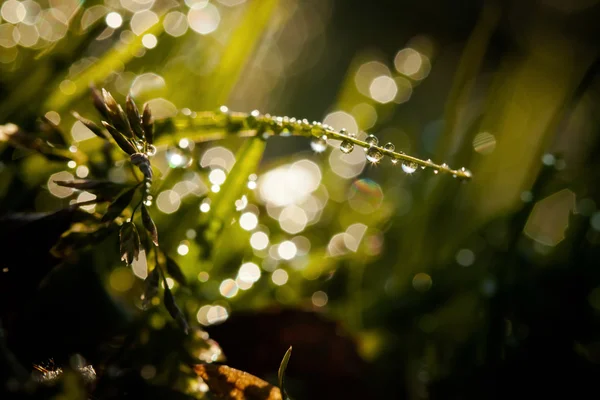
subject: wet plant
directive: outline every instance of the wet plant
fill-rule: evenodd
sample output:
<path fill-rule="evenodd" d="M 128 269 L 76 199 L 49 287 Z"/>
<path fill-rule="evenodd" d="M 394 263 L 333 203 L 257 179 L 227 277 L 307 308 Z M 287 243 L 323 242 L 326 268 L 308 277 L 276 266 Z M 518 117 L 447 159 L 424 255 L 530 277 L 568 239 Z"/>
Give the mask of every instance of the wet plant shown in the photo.
<path fill-rule="evenodd" d="M 429 160 L 425 161 L 396 150 L 391 142 L 380 147 L 377 136 L 369 135 L 363 140 L 358 139 L 356 133 L 349 133 L 344 129 L 336 132 L 331 126 L 315 121 L 262 114 L 255 110 L 248 114 L 230 111 L 224 105 L 216 112 L 192 112 L 187 109 L 181 111 L 178 116 L 163 122 L 162 135 L 158 135 L 155 142 L 155 124 L 149 104 L 145 104 L 141 113 L 132 96 L 127 95 L 124 109 L 105 88 L 99 90 L 92 86 L 91 97 L 95 108 L 102 119 L 98 124 L 74 111 L 72 115 L 99 138 L 118 147 L 129 159 L 130 164 L 139 171 L 139 181 L 128 185 L 117 184 L 107 180 L 86 179 L 70 181 L 54 181 L 57 185 L 73 189 L 87 191 L 95 195 L 95 199 L 82 203 L 74 203 L 79 206 L 104 202 L 109 203 L 97 229 L 92 232 L 68 232 L 55 247 L 54 251 L 60 254 L 67 248 L 73 248 L 77 240 L 87 243 L 90 238 L 98 238 L 111 233 L 118 228 L 121 260 L 130 266 L 138 257 L 142 248 L 149 254 L 154 254 L 155 266 L 146 277 L 146 290 L 143 296 L 144 304 L 148 308 L 159 291 L 159 283 L 163 284 L 164 291 L 163 298 L 165 307 L 187 334 L 188 328 L 186 318 L 177 304 L 166 280 L 168 274 L 181 285 L 186 286 L 185 276 L 175 261 L 161 250 L 156 225 L 148 209 L 152 204 L 153 171 L 151 159 L 157 152 L 157 145 L 185 132 L 187 140 L 199 143 L 209 140 L 218 140 L 230 135 L 266 140 L 272 136 L 303 136 L 311 139 L 311 148 L 318 153 L 324 152 L 332 141 L 337 141 L 342 152 L 349 155 L 356 148 L 364 149 L 366 159 L 373 164 L 378 164 L 387 156 L 393 165 L 400 163 L 404 172 L 408 174 L 414 173 L 420 168 L 429 168 L 435 173 L 445 173 L 464 181 L 471 180 L 471 172 L 464 168 L 452 169 L 445 164 L 438 165 Z M 179 166 L 189 162 L 179 155 L 173 164 Z"/>

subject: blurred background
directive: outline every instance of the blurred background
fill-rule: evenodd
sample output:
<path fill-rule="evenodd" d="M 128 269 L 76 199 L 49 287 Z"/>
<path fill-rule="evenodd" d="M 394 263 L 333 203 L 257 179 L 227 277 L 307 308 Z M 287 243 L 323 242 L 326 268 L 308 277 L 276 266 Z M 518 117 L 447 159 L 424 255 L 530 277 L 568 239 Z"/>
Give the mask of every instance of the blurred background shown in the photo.
<path fill-rule="evenodd" d="M 52 361 L 66 366 L 76 353 L 96 368 L 99 379 L 92 398 L 118 398 L 124 391 L 150 397 L 201 398 L 212 394 L 180 365 L 191 361 L 224 363 L 276 384 L 278 364 L 289 346 L 295 347 L 287 370 L 287 390 L 294 399 L 356 398 L 435 399 L 560 395 L 572 397 L 593 390 L 600 364 L 600 217 L 598 116 L 600 8 L 598 0 L 445 1 L 269 0 L 48 0 L 4 0 L 0 6 L 0 244 L 0 296 L 5 342 L 2 346 L 7 393 L 20 393 L 15 370 Z M 88 94 L 91 82 L 110 91 L 120 103 L 129 92 L 139 104 L 148 102 L 162 130 L 158 130 L 152 209 L 163 250 L 179 264 L 188 284 L 166 279 L 193 329 L 185 338 L 161 306 L 142 312 L 140 299 L 150 263 L 144 252 L 131 268 L 120 262 L 116 234 L 86 243 L 88 247 L 69 254 L 50 252 L 62 233 L 105 208 L 91 203 L 75 212 L 68 205 L 94 199 L 94 194 L 55 185 L 54 180 L 102 178 L 121 183 L 135 179 L 124 157 L 107 149 L 70 111 L 98 120 Z M 240 158 L 245 140 L 232 135 L 218 141 L 197 140 L 203 133 L 193 125 L 194 111 L 215 111 L 224 104 L 232 111 L 253 111 L 320 121 L 363 137 L 370 133 L 413 156 L 472 170 L 470 183 L 428 170 L 407 171 L 385 159 L 373 166 L 359 148 L 345 155 L 334 141 L 324 153 L 314 152 L 307 138 L 275 136 L 267 140 L 264 153 Z M 26 134 L 19 147 L 10 141 L 9 122 Z M 235 204 L 220 205 L 221 192 L 235 193 Z"/>

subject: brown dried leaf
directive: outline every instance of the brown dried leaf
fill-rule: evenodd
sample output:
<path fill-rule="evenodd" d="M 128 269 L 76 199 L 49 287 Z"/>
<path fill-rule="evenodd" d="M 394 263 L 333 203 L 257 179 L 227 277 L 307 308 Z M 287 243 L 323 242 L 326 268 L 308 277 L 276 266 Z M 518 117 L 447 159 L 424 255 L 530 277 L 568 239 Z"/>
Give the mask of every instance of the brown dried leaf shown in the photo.
<path fill-rule="evenodd" d="M 212 394 L 216 395 L 217 398 L 229 400 L 282 400 L 281 391 L 276 387 L 271 385 L 265 381 L 250 374 L 224 365 L 204 364 L 199 364 L 194 367 L 196 374 L 202 378 L 208 386 Z"/>

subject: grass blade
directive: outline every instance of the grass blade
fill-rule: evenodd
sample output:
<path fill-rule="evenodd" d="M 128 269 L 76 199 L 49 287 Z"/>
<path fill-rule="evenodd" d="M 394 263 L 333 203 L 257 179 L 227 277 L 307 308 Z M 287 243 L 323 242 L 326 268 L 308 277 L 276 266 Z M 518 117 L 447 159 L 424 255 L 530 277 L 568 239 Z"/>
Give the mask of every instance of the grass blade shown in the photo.
<path fill-rule="evenodd" d="M 69 105 L 88 91 L 90 84 L 94 84 L 102 82 L 109 74 L 125 65 L 132 59 L 139 49 L 143 49 L 142 39 L 145 34 L 152 34 L 159 37 L 163 30 L 163 23 L 162 18 L 158 22 L 141 35 L 137 36 L 129 43 L 125 45 L 119 42 L 99 60 L 94 64 L 77 75 L 69 77 L 69 80 L 74 83 L 75 90 L 72 94 L 66 95 L 58 89 L 58 84 L 66 78 L 62 75 L 56 82 L 57 89 L 53 90 L 45 103 L 43 108 L 60 112 L 65 110 Z"/>
<path fill-rule="evenodd" d="M 257 138 L 248 139 L 238 151 L 236 157 L 237 160 L 221 189 L 212 203 L 213 207 L 207 216 L 209 221 L 213 219 L 223 222 L 229 221 L 232 217 L 235 210 L 235 201 L 241 197 L 247 189 L 247 182 L 249 175 L 255 172 L 262 158 L 267 143 L 261 138 Z M 205 232 L 205 237 L 213 237 L 218 233 L 208 228 Z M 210 226 L 215 226 L 218 224 L 214 224 Z M 221 223 L 217 225 L 223 226 Z"/>
<path fill-rule="evenodd" d="M 284 387 L 284 383 L 285 371 L 287 367 L 292 351 L 292 346 L 290 346 L 288 350 L 286 352 L 281 362 L 278 372 L 278 379 L 279 385 L 282 395 L 284 399 L 288 397 Z"/>

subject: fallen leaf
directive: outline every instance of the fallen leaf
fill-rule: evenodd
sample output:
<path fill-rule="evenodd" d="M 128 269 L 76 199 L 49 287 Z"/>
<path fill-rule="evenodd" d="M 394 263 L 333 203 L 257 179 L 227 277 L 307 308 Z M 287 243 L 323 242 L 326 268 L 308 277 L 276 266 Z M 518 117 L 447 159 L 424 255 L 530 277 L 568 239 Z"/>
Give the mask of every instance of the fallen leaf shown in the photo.
<path fill-rule="evenodd" d="M 204 381 L 208 386 L 212 394 L 221 399 L 232 400 L 282 400 L 281 391 L 276 387 L 271 385 L 265 381 L 246 372 L 234 369 L 224 365 L 204 364 L 195 365 L 195 371 Z"/>

